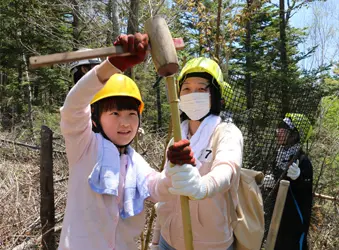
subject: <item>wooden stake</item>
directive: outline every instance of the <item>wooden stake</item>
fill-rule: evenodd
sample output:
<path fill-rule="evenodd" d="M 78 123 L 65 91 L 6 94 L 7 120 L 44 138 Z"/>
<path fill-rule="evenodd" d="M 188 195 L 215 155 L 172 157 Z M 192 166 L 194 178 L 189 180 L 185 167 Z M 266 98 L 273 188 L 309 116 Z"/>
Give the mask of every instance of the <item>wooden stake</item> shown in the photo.
<path fill-rule="evenodd" d="M 276 238 L 278 234 L 281 219 L 285 204 L 285 202 L 290 183 L 289 181 L 285 180 L 281 180 L 280 183 L 273 212 L 269 230 L 267 238 L 267 242 L 265 248 L 265 250 L 273 250 L 275 246 L 276 240 Z"/>
<path fill-rule="evenodd" d="M 47 126 L 41 126 L 41 139 L 40 162 L 40 190 L 41 194 L 40 211 L 40 218 L 41 222 L 42 234 L 41 242 L 43 250 L 55 250 L 55 237 L 54 233 L 55 219 L 54 189 L 53 178 L 53 156 L 52 141 L 53 133 Z"/>

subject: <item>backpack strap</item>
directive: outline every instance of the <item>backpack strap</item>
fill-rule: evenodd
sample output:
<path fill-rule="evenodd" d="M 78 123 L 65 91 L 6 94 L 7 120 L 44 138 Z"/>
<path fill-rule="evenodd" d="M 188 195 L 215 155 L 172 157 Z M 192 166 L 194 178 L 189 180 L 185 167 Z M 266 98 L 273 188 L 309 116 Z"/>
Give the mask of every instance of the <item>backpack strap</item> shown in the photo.
<path fill-rule="evenodd" d="M 238 220 L 238 218 L 232 197 L 230 191 L 229 193 L 228 191 L 224 193 L 224 195 L 227 205 L 228 212 L 231 219 L 230 223 L 233 229 L 234 230 L 237 224 Z"/>
<path fill-rule="evenodd" d="M 230 192 L 228 191 L 227 190 L 224 194 L 227 206 L 227 210 L 229 214 L 228 218 L 232 218 L 231 219 L 230 223 L 233 229 L 235 228 L 238 220 L 237 217 L 236 209 Z M 215 158 L 215 154 L 217 147 L 217 143 L 219 138 L 220 130 L 220 126 L 224 124 L 225 124 L 225 122 L 221 122 L 216 128 L 211 138 L 211 142 L 213 155 L 213 161 Z"/>

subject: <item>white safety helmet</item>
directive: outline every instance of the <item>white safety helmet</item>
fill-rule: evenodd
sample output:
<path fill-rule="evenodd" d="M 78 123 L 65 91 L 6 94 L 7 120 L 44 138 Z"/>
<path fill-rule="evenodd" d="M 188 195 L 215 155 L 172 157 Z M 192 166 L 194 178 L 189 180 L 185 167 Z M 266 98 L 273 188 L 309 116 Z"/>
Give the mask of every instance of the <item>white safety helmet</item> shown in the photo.
<path fill-rule="evenodd" d="M 78 68 L 76 67 L 83 65 L 90 65 L 95 64 L 99 64 L 103 61 L 99 58 L 92 58 L 90 59 L 86 59 L 78 61 L 72 62 L 70 64 L 70 71 L 72 75 L 76 72 L 77 72 Z M 79 49 L 78 51 L 90 50 L 92 49 L 85 48 L 81 48 L 83 49 Z"/>

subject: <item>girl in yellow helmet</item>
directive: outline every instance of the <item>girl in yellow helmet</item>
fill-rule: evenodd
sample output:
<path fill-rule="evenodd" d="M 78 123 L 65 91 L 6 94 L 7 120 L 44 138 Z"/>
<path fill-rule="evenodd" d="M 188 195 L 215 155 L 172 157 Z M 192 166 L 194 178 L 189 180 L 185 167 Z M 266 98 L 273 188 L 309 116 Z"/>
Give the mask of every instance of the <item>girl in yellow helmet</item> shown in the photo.
<path fill-rule="evenodd" d="M 194 250 L 218 249 L 233 250 L 233 233 L 228 215 L 225 192 L 231 192 L 234 203 L 238 203 L 237 191 L 240 175 L 240 170 L 242 163 L 243 141 L 242 133 L 231 121 L 223 122 L 219 116 L 221 107 L 221 98 L 227 98 L 229 88 L 223 80 L 223 76 L 220 68 L 216 62 L 210 59 L 201 57 L 189 60 L 182 70 L 178 78 L 179 85 L 180 107 L 182 114 L 182 122 L 181 127 L 183 140 L 175 143 L 168 149 L 167 156 L 169 161 L 178 165 L 172 168 L 166 167 L 166 174 L 171 177 L 172 186 L 169 191 L 177 196 L 166 202 L 158 204 L 157 213 L 160 226 L 160 241 L 153 240 L 155 246 L 158 242 L 158 249 L 162 250 L 185 249 L 180 211 L 179 195 L 190 197 L 190 211 L 193 235 Z M 194 157 L 189 164 L 180 165 L 187 161 L 187 156 L 184 152 L 190 143 Z M 214 144 L 211 139 L 216 140 Z"/>
<path fill-rule="evenodd" d="M 157 172 L 149 166 L 145 160 L 129 145 L 137 133 L 144 105 L 138 88 L 134 81 L 120 73 L 144 60 L 148 43 L 148 37 L 139 33 L 135 35 L 121 35 L 114 44 L 121 44 L 126 52 L 131 52 L 133 56 L 121 57 L 109 57 L 103 62 L 91 69 L 78 81 L 68 94 L 61 110 L 61 130 L 65 139 L 67 156 L 70 168 L 69 172 L 68 193 L 67 203 L 58 250 L 80 249 L 85 250 L 126 250 L 137 249 L 135 239 L 143 229 L 145 224 L 144 203 L 145 199 L 151 199 L 155 201 L 166 199 L 172 195 L 167 191 L 171 183 L 166 176 Z M 185 162 L 190 162 L 190 158 L 186 157 Z"/>

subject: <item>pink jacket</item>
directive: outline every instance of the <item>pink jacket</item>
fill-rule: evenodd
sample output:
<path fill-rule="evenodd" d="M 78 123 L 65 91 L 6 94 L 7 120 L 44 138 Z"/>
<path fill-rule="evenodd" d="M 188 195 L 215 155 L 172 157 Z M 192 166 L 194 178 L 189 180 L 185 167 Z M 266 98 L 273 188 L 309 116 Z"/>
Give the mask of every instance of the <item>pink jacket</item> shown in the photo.
<path fill-rule="evenodd" d="M 126 250 L 137 249 L 135 241 L 139 236 L 144 227 L 145 221 L 145 215 L 144 211 L 136 216 L 123 220 L 119 217 L 118 201 L 121 198 L 109 195 L 101 195 L 92 191 L 88 183 L 88 178 L 92 170 L 96 163 L 99 148 L 96 135 L 92 132 L 91 113 L 89 104 L 94 95 L 104 86 L 98 79 L 94 68 L 83 77 L 71 90 L 67 96 L 64 105 L 61 109 L 61 130 L 65 139 L 67 156 L 69 163 L 68 197 L 59 246 L 58 250 L 114 250 Z M 169 199 L 171 196 L 168 192 L 169 180 L 162 174 L 149 167 L 148 180 L 149 178 L 149 190 L 151 195 L 150 199 L 156 201 Z"/>
<path fill-rule="evenodd" d="M 238 204 L 237 192 L 240 176 L 240 168 L 242 164 L 243 138 L 239 129 L 232 123 L 222 123 L 215 129 L 222 129 L 222 136 L 217 143 L 217 148 L 212 148 L 211 141 L 203 153 L 199 158 L 202 164 L 199 170 L 202 177 L 208 180 L 208 197 L 202 200 L 192 200 L 189 202 L 193 236 L 194 250 L 226 250 L 233 242 L 233 231 L 230 225 L 229 213 L 224 195 L 226 191 L 230 190 L 235 205 Z M 161 234 L 168 244 L 178 250 L 185 250 L 184 244 L 182 218 L 180 206 L 180 200 L 179 196 L 175 196 L 169 201 L 164 203 L 162 202 L 158 203 L 157 211 L 159 223 L 161 228 Z M 213 161 L 213 155 L 215 155 L 215 159 Z"/>

